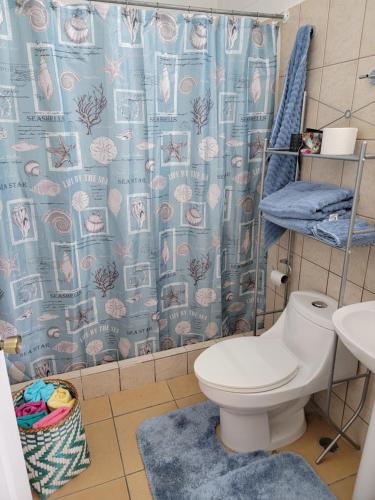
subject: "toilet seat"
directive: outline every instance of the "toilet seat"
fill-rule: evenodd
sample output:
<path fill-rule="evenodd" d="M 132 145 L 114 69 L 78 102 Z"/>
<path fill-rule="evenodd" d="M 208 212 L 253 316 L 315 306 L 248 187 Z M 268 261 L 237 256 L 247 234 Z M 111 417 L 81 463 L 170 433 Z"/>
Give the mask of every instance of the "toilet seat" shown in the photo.
<path fill-rule="evenodd" d="M 205 350 L 197 359 L 194 366 L 196 376 L 205 384 L 214 388 L 226 391 L 246 393 L 254 393 L 268 391 L 275 389 L 284 385 L 294 378 L 298 370 L 299 362 L 295 355 L 289 350 L 281 339 L 277 338 L 247 337 L 241 337 L 220 342 Z"/>

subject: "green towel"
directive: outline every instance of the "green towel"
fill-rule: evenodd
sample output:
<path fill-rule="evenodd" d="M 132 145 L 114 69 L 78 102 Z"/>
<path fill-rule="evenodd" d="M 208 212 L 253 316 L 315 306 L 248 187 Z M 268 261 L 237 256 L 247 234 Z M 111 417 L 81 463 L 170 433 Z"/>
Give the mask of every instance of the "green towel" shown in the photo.
<path fill-rule="evenodd" d="M 18 426 L 24 429 L 28 429 L 32 428 L 32 425 L 47 415 L 47 411 L 43 411 L 41 412 L 32 414 L 19 417 L 17 417 L 17 420 Z"/>

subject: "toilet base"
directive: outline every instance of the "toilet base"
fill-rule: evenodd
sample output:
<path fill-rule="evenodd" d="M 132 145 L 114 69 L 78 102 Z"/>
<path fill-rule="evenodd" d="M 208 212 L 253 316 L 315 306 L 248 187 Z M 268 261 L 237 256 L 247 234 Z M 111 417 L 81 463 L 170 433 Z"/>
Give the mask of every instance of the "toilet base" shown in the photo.
<path fill-rule="evenodd" d="M 228 448 L 234 451 L 243 453 L 261 450 L 266 450 L 271 451 L 286 445 L 296 440 L 303 435 L 306 429 L 306 421 L 303 407 L 299 409 L 294 413 L 288 412 L 279 414 L 270 419 L 268 413 L 262 413 L 250 414 L 246 412 L 232 411 L 226 408 L 220 408 L 220 434 L 223 444 Z"/>

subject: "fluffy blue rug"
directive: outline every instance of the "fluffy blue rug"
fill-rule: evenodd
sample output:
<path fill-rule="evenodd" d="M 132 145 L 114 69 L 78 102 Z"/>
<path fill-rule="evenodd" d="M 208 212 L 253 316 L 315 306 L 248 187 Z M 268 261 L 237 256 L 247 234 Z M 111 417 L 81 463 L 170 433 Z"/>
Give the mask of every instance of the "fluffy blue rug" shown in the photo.
<path fill-rule="evenodd" d="M 174 411 L 146 421 L 139 428 L 137 434 L 138 441 L 154 500 L 272 500 L 331 500 L 335 498 L 302 457 L 291 453 L 283 453 L 272 455 L 262 451 L 245 454 L 230 453 L 221 444 L 217 438 L 215 429 L 219 422 L 219 409 L 209 401 L 180 410 Z"/>

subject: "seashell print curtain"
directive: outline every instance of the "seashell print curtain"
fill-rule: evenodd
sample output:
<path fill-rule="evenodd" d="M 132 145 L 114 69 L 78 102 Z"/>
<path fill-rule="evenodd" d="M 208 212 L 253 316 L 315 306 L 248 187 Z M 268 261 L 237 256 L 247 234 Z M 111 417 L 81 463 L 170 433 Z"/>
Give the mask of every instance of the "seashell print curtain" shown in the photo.
<path fill-rule="evenodd" d="M 19 333 L 24 341 L 21 355 L 7 357 L 11 382 L 74 370 L 250 330 L 254 296 L 254 218 L 257 206 L 262 142 L 269 134 L 273 116 L 277 31 L 273 25 L 256 25 L 248 18 L 175 14 L 100 3 L 64 6 L 41 0 L 0 0 L 0 338 Z M 262 263 L 260 308 L 264 306 L 264 261 Z"/>

